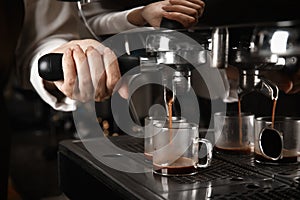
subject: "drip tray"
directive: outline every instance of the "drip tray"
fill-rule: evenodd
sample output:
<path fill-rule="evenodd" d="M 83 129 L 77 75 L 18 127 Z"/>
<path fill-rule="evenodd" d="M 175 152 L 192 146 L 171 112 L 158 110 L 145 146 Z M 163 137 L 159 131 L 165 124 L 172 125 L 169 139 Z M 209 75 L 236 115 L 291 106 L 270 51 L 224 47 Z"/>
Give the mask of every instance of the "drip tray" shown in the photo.
<path fill-rule="evenodd" d="M 76 178 L 81 179 L 80 182 L 86 183 L 82 187 L 82 195 L 87 194 L 100 195 L 99 189 L 104 185 L 109 187 L 113 191 L 118 191 L 119 199 L 222 199 L 299 199 L 300 195 L 299 185 L 300 177 L 299 175 L 300 169 L 298 165 L 288 166 L 266 166 L 258 165 L 253 162 L 252 156 L 241 156 L 214 154 L 212 164 L 208 168 L 200 169 L 198 174 L 190 176 L 173 176 L 167 177 L 156 175 L 151 172 L 139 173 L 128 173 L 119 171 L 111 168 L 100 162 L 87 151 L 83 143 L 79 141 L 64 141 L 60 144 L 59 153 L 59 164 L 62 189 L 70 197 L 80 198 L 77 190 L 75 196 L 72 188 L 77 188 L 80 181 L 76 181 L 76 187 L 72 186 L 73 182 L 67 179 Z M 119 148 L 130 152 L 139 153 L 143 153 L 143 139 L 126 136 L 109 137 L 112 143 Z M 81 169 L 68 176 L 63 172 L 68 173 L 70 168 L 77 168 Z M 77 176 L 85 171 L 86 176 Z M 90 188 L 95 183 L 95 191 Z M 95 141 L 91 140 L 87 143 L 95 143 Z"/>
<path fill-rule="evenodd" d="M 300 176 L 300 163 L 291 164 L 273 165 L 262 164 L 255 162 L 254 157 L 253 155 L 249 155 L 237 156 L 233 155 L 215 154 L 215 158 L 216 157 L 225 161 L 234 164 L 235 166 L 239 166 L 246 169 L 250 171 L 253 171 L 257 173 L 262 174 L 268 177 L 273 178 L 280 181 L 290 185 L 299 184 Z"/>

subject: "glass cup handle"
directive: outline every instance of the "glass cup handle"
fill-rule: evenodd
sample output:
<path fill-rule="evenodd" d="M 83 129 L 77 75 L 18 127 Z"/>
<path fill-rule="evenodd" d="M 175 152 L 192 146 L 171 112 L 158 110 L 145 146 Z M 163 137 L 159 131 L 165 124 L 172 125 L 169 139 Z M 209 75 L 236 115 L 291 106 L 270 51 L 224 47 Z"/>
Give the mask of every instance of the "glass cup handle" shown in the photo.
<path fill-rule="evenodd" d="M 202 143 L 206 145 L 207 153 L 207 160 L 205 164 L 201 164 L 197 163 L 197 167 L 200 168 L 205 168 L 209 166 L 210 166 L 212 159 L 213 149 L 212 144 L 209 140 L 202 138 L 197 138 L 197 142 L 200 143 Z"/>
<path fill-rule="evenodd" d="M 262 156 L 268 159 L 273 160 L 278 160 L 282 158 L 283 152 L 284 143 L 283 142 L 283 137 L 281 133 L 277 130 L 273 128 L 272 128 L 267 127 L 262 129 L 259 135 L 259 148 L 262 154 Z"/>

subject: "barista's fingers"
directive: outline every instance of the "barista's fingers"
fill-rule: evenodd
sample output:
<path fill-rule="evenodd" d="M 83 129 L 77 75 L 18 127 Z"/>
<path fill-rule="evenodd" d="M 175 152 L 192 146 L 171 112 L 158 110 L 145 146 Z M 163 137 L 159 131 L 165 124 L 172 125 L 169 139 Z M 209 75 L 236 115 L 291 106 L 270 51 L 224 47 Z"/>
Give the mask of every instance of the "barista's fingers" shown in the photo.
<path fill-rule="evenodd" d="M 115 86 L 121 76 L 118 63 L 117 58 L 113 51 L 112 52 L 109 48 L 105 48 L 103 52 L 103 59 L 106 75 L 106 85 L 108 94 L 111 95 L 113 92 Z"/>
<path fill-rule="evenodd" d="M 181 5 L 181 7 L 189 8 L 195 10 L 191 13 L 192 15 L 194 11 L 195 11 L 198 17 L 201 16 L 204 10 L 205 4 L 203 1 L 199 0 L 184 0 L 186 1 L 178 0 L 169 0 L 170 4 L 173 5 Z M 188 12 L 185 13 L 188 14 L 190 13 L 187 13 L 192 11 L 191 10 L 185 10 L 188 11 Z M 180 8 L 179 6 L 177 9 Z M 175 9 L 176 9 L 176 7 L 174 7 Z M 183 11 L 182 9 L 181 12 Z M 175 11 L 177 10 L 175 10 L 173 10 Z M 177 11 L 178 13 L 178 10 Z"/>
<path fill-rule="evenodd" d="M 104 67 L 103 62 L 102 55 L 94 48 L 90 46 L 90 47 L 87 48 L 86 53 L 88 59 L 88 63 L 89 63 L 92 81 L 94 89 L 94 95 L 95 101 L 97 101 L 99 102 L 105 99 L 106 96 L 107 98 L 106 83 L 106 76 Z"/>
<path fill-rule="evenodd" d="M 118 90 L 118 92 L 122 98 L 127 99 L 128 99 L 128 86 L 126 85 L 122 85 Z"/>
<path fill-rule="evenodd" d="M 198 22 L 198 16 L 197 11 L 196 11 L 192 9 L 183 7 L 184 10 L 186 10 L 184 13 L 181 9 L 181 12 L 179 6 L 164 6 L 163 9 L 168 12 L 164 12 L 162 13 L 163 17 L 167 18 L 168 19 L 180 22 L 185 28 L 188 28 L 194 25 Z M 173 7 L 172 9 L 170 8 Z M 176 9 L 177 8 L 179 9 Z"/>
<path fill-rule="evenodd" d="M 168 12 L 170 14 L 177 14 L 177 16 L 185 16 L 185 15 L 199 19 L 198 18 L 198 11 L 194 9 L 187 7 L 179 5 L 173 5 L 169 6 L 164 6 L 163 9 L 164 10 Z"/>
<path fill-rule="evenodd" d="M 77 67 L 76 70 L 77 70 L 78 78 L 79 96 L 77 97 L 79 101 L 86 102 L 93 99 L 94 98 L 94 94 L 92 82 L 87 58 L 85 54 L 78 44 L 74 47 L 73 54 L 74 60 Z"/>
<path fill-rule="evenodd" d="M 201 6 L 203 10 L 205 7 L 205 2 L 201 0 L 188 0 L 186 1 L 191 2 L 198 5 L 199 6 Z M 174 1 L 175 0 L 170 0 L 170 2 Z"/>
<path fill-rule="evenodd" d="M 63 55 L 62 60 L 62 65 L 64 80 L 62 81 L 54 81 L 54 83 L 59 90 L 66 96 L 70 98 L 74 99 L 74 97 L 73 95 L 76 89 L 77 81 L 77 77 L 75 64 L 72 55 L 72 50 L 69 48 L 68 48 Z"/>
<path fill-rule="evenodd" d="M 129 98 L 128 84 L 131 78 L 131 76 L 122 76 L 122 78 L 118 82 L 115 87 L 115 91 L 119 91 L 118 92 L 122 98 L 127 99 Z"/>
<path fill-rule="evenodd" d="M 165 12 L 163 13 L 163 17 L 164 17 L 168 19 L 180 22 L 185 28 L 188 28 L 198 23 L 198 17 L 194 17 L 180 13 L 176 12 Z"/>

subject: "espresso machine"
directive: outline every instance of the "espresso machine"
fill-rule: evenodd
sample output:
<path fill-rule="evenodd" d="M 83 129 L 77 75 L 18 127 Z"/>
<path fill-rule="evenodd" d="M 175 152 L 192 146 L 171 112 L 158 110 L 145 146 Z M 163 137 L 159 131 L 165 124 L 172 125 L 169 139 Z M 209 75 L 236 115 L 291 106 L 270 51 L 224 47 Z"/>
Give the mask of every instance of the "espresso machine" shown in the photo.
<path fill-rule="evenodd" d="M 208 15 L 203 17 L 204 24 L 212 25 L 212 67 L 225 68 L 229 65 L 239 68 L 239 87 L 238 94 L 241 97 L 250 92 L 256 91 L 265 95 L 269 98 L 273 100 L 278 98 L 278 87 L 269 80 L 262 78 L 259 72 L 266 71 L 280 71 L 284 74 L 291 74 L 296 72 L 299 66 L 299 34 L 300 28 L 299 23 L 299 19 L 294 8 L 297 7 L 297 3 L 292 1 L 285 2 L 283 6 L 280 1 L 260 2 L 240 2 L 232 0 L 225 4 L 225 2 L 219 2 L 223 7 L 219 6 L 215 3 L 208 4 L 208 9 L 216 10 L 216 16 Z M 241 10 L 235 10 L 233 7 L 234 5 Z M 219 18 L 213 22 L 213 18 Z M 257 3 L 258 6 L 252 5 Z M 222 18 L 222 15 L 227 16 Z"/>
<path fill-rule="evenodd" d="M 208 63 L 211 68 L 223 70 L 229 67 L 237 67 L 239 74 L 238 95 L 240 99 L 246 100 L 249 93 L 255 92 L 261 94 L 272 101 L 280 99 L 280 91 L 276 84 L 263 76 L 263 74 L 277 72 L 291 76 L 299 69 L 299 28 L 300 20 L 298 14 L 299 3 L 292 1 L 265 0 L 267 1 L 211 0 L 206 2 L 206 9 L 203 16 L 196 27 L 190 30 L 185 30 L 179 27 L 170 29 L 150 30 L 140 33 L 143 37 L 143 50 L 139 51 L 123 49 L 118 58 L 121 67 L 131 62 L 130 66 L 139 66 L 136 71 L 126 70 L 133 74 L 132 84 L 137 86 L 147 78 L 153 76 L 160 80 L 172 80 L 171 85 L 172 93 L 164 89 L 158 91 L 166 97 L 170 93 L 172 97 L 187 94 L 197 82 L 190 82 L 190 76 L 193 66 Z M 287 199 L 299 199 L 300 176 L 299 176 L 299 164 L 281 165 L 261 165 L 254 163 L 252 155 L 214 155 L 211 166 L 202 170 L 198 175 L 192 176 L 166 177 L 156 176 L 151 173 L 128 173 L 121 171 L 113 170 L 97 160 L 85 150 L 80 142 L 66 141 L 60 145 L 59 151 L 61 183 L 64 192 L 75 199 L 84 198 L 86 194 L 98 196 L 104 184 L 118 192 L 110 192 L 129 199 Z M 143 144 L 138 138 L 124 137 L 112 137 L 111 140 L 116 144 L 129 151 L 136 152 L 144 152 Z M 136 42 L 135 34 L 128 33 L 119 37 L 126 43 L 131 41 Z M 108 159 L 127 159 L 123 154 L 108 154 Z M 271 138 L 266 134 L 266 141 L 281 139 L 273 134 Z M 80 183 L 81 189 L 75 191 L 69 188 L 77 187 Z M 94 188 L 86 187 L 87 183 L 93 183 Z M 92 144 L 97 145 L 99 141 L 88 140 Z M 82 168 L 88 175 L 82 175 Z M 186 37 L 191 38 L 187 40 L 179 40 Z M 169 101 L 165 97 L 163 104 Z M 82 181 L 75 181 L 78 176 Z M 108 47 L 111 43 L 107 39 Z M 211 134 L 208 130 L 205 134 Z M 83 166 L 79 170 L 77 166 Z M 164 67 L 168 68 L 165 72 Z"/>
<path fill-rule="evenodd" d="M 238 95 L 240 99 L 247 94 L 254 92 L 260 93 L 272 100 L 277 100 L 279 93 L 278 87 L 271 81 L 261 76 L 261 71 L 281 71 L 286 74 L 293 74 L 299 65 L 299 18 L 296 13 L 297 3 L 289 1 L 285 6 L 281 6 L 281 2 L 277 0 L 270 2 L 256 2 L 258 6 L 254 6 L 255 2 L 251 3 L 242 3 L 236 0 L 231 1 L 207 2 L 204 14 L 199 20 L 199 24 L 190 30 L 183 29 L 181 25 L 175 22 L 169 22 L 163 18 L 160 30 L 142 30 L 140 34 L 127 32 L 118 36 L 123 45 L 119 54 L 119 46 L 115 47 L 112 39 L 104 40 L 105 44 L 115 50 L 119 61 L 122 75 L 137 65 L 142 65 L 139 72 L 148 73 L 151 65 L 155 71 L 164 71 L 161 66 L 168 66 L 175 70 L 171 74 L 163 73 L 162 79 L 174 81 L 167 91 L 173 90 L 173 93 L 166 93 L 166 87 L 158 93 L 165 93 L 163 103 L 166 107 L 168 95 L 173 97 L 189 92 L 191 85 L 191 67 L 207 63 L 207 56 L 211 56 L 209 65 L 213 68 L 224 69 L 229 65 L 238 68 L 239 74 Z M 61 67 L 47 67 L 41 64 L 49 62 L 47 55 L 40 59 L 40 74 L 44 79 L 53 80 L 62 78 Z M 76 1 L 80 15 L 87 28 L 96 39 L 100 40 L 87 23 L 82 6 L 96 1 Z M 139 50 L 131 50 L 127 45 L 135 46 L 136 39 L 141 36 L 143 41 Z M 60 66 L 61 55 L 51 55 L 52 63 L 56 63 Z M 136 119 L 146 117 L 143 113 L 140 117 L 134 115 Z M 136 113 L 132 103 L 132 111 Z M 235 7 L 242 8 L 236 11 Z M 178 109 L 174 108 L 175 114 Z M 251 10 L 256 11 L 250 14 Z M 266 16 L 266 12 L 271 13 Z M 146 110 L 141 111 L 145 114 Z M 182 114 L 178 111 L 178 115 Z"/>
<path fill-rule="evenodd" d="M 239 70 L 239 88 L 238 93 L 240 98 L 247 93 L 254 91 L 261 93 L 273 100 L 277 99 L 279 94 L 279 90 L 277 86 L 269 80 L 262 78 L 260 74 L 261 71 L 281 71 L 281 73 L 290 75 L 296 72 L 299 66 L 299 24 L 291 24 L 288 22 L 283 22 L 276 25 L 263 24 L 251 27 L 244 27 L 231 29 L 227 27 L 215 28 L 213 29 L 212 38 L 212 67 L 223 68 L 229 65 L 237 67 Z"/>

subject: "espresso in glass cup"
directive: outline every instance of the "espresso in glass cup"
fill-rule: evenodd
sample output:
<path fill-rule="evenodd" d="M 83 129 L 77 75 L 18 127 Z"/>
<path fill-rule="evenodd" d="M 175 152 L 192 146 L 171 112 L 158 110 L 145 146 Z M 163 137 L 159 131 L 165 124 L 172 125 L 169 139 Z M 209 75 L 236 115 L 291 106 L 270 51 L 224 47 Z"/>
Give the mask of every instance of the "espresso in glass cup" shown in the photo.
<path fill-rule="evenodd" d="M 154 131 L 159 131 L 159 129 L 154 129 L 154 124 L 158 123 L 165 124 L 170 124 L 169 121 L 169 117 L 159 117 L 147 116 L 144 120 L 145 124 L 144 131 L 145 135 L 144 140 L 144 155 L 145 155 L 147 159 L 152 160 L 153 148 L 153 136 L 157 134 L 158 133 Z M 182 122 L 186 122 L 186 119 L 182 117 L 172 117 L 172 125 L 173 123 Z"/>
<path fill-rule="evenodd" d="M 218 112 L 214 114 L 214 132 L 215 144 L 214 148 L 215 152 L 219 153 L 232 154 L 249 154 L 253 152 L 254 141 L 253 136 L 254 138 L 254 114 L 249 113 L 227 112 Z"/>
<path fill-rule="evenodd" d="M 300 137 L 300 118 L 294 117 L 276 116 L 273 123 L 271 116 L 266 116 L 264 117 L 259 117 L 255 119 L 255 145 L 254 150 L 255 162 L 263 164 L 272 164 L 274 165 L 299 163 Z"/>
<path fill-rule="evenodd" d="M 154 124 L 154 128 L 157 133 L 153 138 L 153 147 L 154 147 L 152 163 L 153 163 L 153 173 L 165 176 L 172 176 L 193 175 L 198 173 L 200 168 L 204 168 L 209 167 L 212 159 L 212 146 L 211 142 L 207 139 L 199 138 L 199 134 L 198 125 L 193 123 L 183 122 L 174 122 L 170 128 L 167 124 L 159 123 Z M 199 151 L 205 151 L 207 155 L 203 156 L 206 160 L 206 164 L 200 164 L 199 161 L 200 160 L 199 155 L 204 155 Z M 202 145 L 205 146 L 202 149 Z M 200 144 L 202 144 L 200 149 Z"/>

